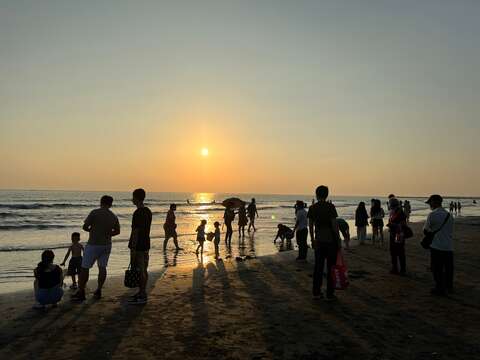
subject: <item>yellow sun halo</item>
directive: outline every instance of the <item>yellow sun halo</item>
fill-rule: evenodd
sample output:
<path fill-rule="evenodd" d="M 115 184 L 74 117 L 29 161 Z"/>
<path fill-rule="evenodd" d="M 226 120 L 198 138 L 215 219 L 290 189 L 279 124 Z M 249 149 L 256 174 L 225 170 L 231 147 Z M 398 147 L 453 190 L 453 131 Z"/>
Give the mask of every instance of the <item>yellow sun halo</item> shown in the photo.
<path fill-rule="evenodd" d="M 201 153 L 201 155 L 205 157 L 209 155 L 209 151 L 208 148 L 202 148 Z"/>

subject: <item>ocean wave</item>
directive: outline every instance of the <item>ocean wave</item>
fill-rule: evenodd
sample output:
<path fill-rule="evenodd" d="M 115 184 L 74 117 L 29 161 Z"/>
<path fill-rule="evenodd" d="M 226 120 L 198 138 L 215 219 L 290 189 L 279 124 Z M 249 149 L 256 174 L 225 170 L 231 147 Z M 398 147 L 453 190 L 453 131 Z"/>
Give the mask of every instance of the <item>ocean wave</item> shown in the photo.
<path fill-rule="evenodd" d="M 72 225 L 52 224 L 19 224 L 17 225 L 0 225 L 0 231 L 19 230 L 27 230 L 31 229 L 38 230 L 47 230 L 54 229 L 69 228 L 73 228 L 77 227 L 76 225 Z"/>
<path fill-rule="evenodd" d="M 69 208 L 88 207 L 92 207 L 96 206 L 92 204 L 68 203 L 53 203 L 49 204 L 43 203 L 31 203 L 27 204 L 0 204 L 0 208 L 6 209 L 21 210 L 41 209 L 50 208 Z"/>

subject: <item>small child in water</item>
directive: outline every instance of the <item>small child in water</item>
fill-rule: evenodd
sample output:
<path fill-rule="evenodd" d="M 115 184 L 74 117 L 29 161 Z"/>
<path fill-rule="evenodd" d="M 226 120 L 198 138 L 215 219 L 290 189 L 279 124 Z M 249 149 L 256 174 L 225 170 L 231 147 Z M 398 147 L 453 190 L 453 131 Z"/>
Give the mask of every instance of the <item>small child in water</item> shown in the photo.
<path fill-rule="evenodd" d="M 205 229 L 207 222 L 207 220 L 202 220 L 200 225 L 198 226 L 196 230 L 197 234 L 197 242 L 200 244 L 197 246 L 196 253 L 198 256 L 199 252 L 203 255 L 203 250 L 205 239 Z M 201 253 L 200 251 L 201 249 Z"/>
<path fill-rule="evenodd" d="M 214 239 L 215 255 L 215 259 L 218 259 L 219 257 L 219 246 L 221 235 L 220 228 L 220 224 L 217 220 L 214 224 L 215 229 L 214 234 Z"/>
<path fill-rule="evenodd" d="M 72 289 L 77 289 L 76 274 L 77 276 L 80 272 L 82 261 L 82 253 L 84 250 L 83 244 L 80 244 L 80 233 L 74 232 L 71 236 L 72 245 L 68 249 L 63 262 L 62 261 L 61 266 L 64 266 L 71 252 L 72 256 L 69 262 L 68 268 L 67 275 L 71 276 L 72 280 L 72 285 L 69 287 Z"/>

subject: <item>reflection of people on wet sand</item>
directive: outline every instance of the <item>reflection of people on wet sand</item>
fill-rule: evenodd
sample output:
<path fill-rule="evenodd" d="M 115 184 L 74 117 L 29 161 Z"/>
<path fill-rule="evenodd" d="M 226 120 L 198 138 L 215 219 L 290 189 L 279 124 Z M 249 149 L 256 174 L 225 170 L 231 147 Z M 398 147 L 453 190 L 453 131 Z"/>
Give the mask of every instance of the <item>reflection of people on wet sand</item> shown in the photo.
<path fill-rule="evenodd" d="M 251 203 L 248 205 L 247 210 L 248 216 L 250 221 L 248 229 L 249 233 L 251 229 L 251 227 L 253 227 L 253 230 L 256 231 L 255 224 L 255 217 L 259 217 L 256 205 L 256 201 L 255 198 L 252 198 Z"/>
<path fill-rule="evenodd" d="M 239 234 L 239 236 L 241 236 L 245 237 L 245 226 L 248 224 L 247 211 L 245 207 L 245 204 L 242 204 L 239 209 L 238 214 L 239 219 L 238 222 L 239 230 L 238 228 Z"/>
<path fill-rule="evenodd" d="M 166 251 L 163 252 L 164 259 L 164 263 L 166 267 L 173 266 L 171 267 L 175 267 L 177 264 L 177 258 L 179 253 L 179 249 L 175 249 L 173 255 L 172 262 L 170 263 L 168 256 L 168 252 Z"/>
<path fill-rule="evenodd" d="M 166 220 L 164 225 L 165 237 L 164 241 L 163 246 L 164 251 L 166 251 L 169 239 L 173 237 L 174 244 L 177 250 L 183 250 L 179 247 L 178 240 L 178 236 L 176 230 L 177 226 L 176 221 L 175 210 L 176 212 L 176 204 L 171 204 L 170 207 L 169 211 L 167 213 Z"/>

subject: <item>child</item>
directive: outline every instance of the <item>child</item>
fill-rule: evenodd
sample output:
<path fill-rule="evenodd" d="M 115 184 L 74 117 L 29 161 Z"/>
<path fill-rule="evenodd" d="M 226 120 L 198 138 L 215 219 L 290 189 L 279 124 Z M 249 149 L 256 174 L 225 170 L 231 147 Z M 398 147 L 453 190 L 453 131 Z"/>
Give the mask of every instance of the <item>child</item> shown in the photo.
<path fill-rule="evenodd" d="M 61 264 L 61 266 L 65 266 L 65 263 L 71 252 L 72 256 L 69 262 L 68 268 L 67 275 L 71 276 L 72 280 L 72 284 L 69 289 L 77 289 L 76 274 L 77 276 L 80 272 L 82 261 L 82 253 L 84 249 L 83 245 L 80 242 L 80 233 L 74 232 L 71 236 L 72 245 L 68 249 L 67 253 L 65 256 L 64 260 Z"/>
<path fill-rule="evenodd" d="M 201 254 L 203 255 L 203 248 L 205 240 L 205 229 L 207 222 L 207 220 L 202 220 L 200 225 L 198 226 L 196 230 L 197 234 L 197 241 L 199 244 L 196 250 L 196 251 L 197 256 L 199 254 L 199 250 L 201 250 Z"/>
<path fill-rule="evenodd" d="M 218 259 L 219 257 L 219 246 L 221 234 L 220 229 L 220 224 L 217 220 L 214 224 L 215 229 L 214 236 L 215 255 L 215 259 Z"/>

